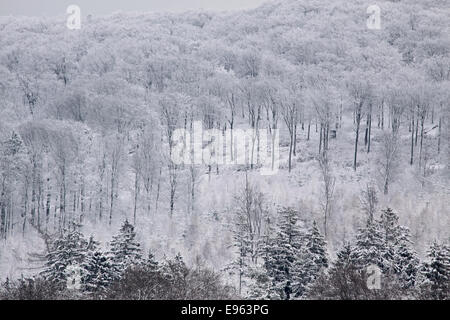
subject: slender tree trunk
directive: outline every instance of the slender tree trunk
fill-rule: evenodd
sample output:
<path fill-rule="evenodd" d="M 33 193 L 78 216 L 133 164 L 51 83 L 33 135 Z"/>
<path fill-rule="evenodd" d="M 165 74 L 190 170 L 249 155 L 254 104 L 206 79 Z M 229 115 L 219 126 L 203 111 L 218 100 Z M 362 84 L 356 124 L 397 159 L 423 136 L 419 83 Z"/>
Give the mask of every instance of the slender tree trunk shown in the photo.
<path fill-rule="evenodd" d="M 323 133 L 323 128 L 322 123 L 320 128 L 319 143 L 319 153 L 320 155 L 322 151 L 322 147 Z"/>
<path fill-rule="evenodd" d="M 415 141 L 415 145 L 417 148 L 418 140 L 418 136 L 419 120 L 419 116 L 417 116 L 416 123 Z"/>
<path fill-rule="evenodd" d="M 293 150 L 294 136 L 293 138 L 294 132 L 294 127 L 293 123 L 289 125 L 290 142 L 289 145 L 289 157 L 288 161 L 289 173 L 291 172 L 292 166 L 292 156 Z"/>
<path fill-rule="evenodd" d="M 372 121 L 372 115 L 370 112 L 369 116 L 369 120 L 368 137 L 368 143 L 367 152 L 370 153 L 371 149 L 371 137 Z"/>
<path fill-rule="evenodd" d="M 133 224 L 136 225 L 137 204 L 138 198 L 139 189 L 138 180 L 138 170 L 136 170 L 135 175 L 134 193 L 134 200 L 133 217 Z"/>
<path fill-rule="evenodd" d="M 439 119 L 438 136 L 438 154 L 440 154 L 441 148 L 441 136 L 442 128 L 441 130 L 442 124 L 442 116 L 440 116 Z"/>
<path fill-rule="evenodd" d="M 310 139 L 310 133 L 311 125 L 311 121 L 309 120 L 308 124 L 307 137 L 307 141 L 311 140 Z"/>
<path fill-rule="evenodd" d="M 31 219 L 31 223 L 33 226 L 35 222 L 36 206 L 36 191 L 37 177 L 36 179 L 37 171 L 37 158 L 36 154 L 33 154 L 32 159 L 33 168 L 32 169 L 32 181 L 31 185 L 32 189 L 31 200 L 31 213 L 30 217 Z"/>
<path fill-rule="evenodd" d="M 421 168 L 422 162 L 423 155 L 422 157 L 423 151 L 423 146 L 424 128 L 424 116 L 422 116 L 421 119 L 421 128 L 420 141 L 419 158 L 419 168 Z"/>
<path fill-rule="evenodd" d="M 51 207 L 51 193 L 50 178 L 47 178 L 47 191 L 46 208 L 46 231 L 48 231 L 48 226 L 50 217 Z"/>
<path fill-rule="evenodd" d="M 110 182 L 111 184 L 110 189 L 111 187 L 110 194 L 110 203 L 109 220 L 109 224 L 111 227 L 114 207 L 114 189 L 115 179 L 115 175 L 113 171 L 115 169 L 112 169 L 111 174 L 111 178 Z"/>
<path fill-rule="evenodd" d="M 25 184 L 25 188 L 24 203 L 24 209 L 22 212 L 23 223 L 22 226 L 22 233 L 23 237 L 25 236 L 26 224 L 28 208 L 28 188 L 29 183 L 28 179 L 26 179 Z"/>
<path fill-rule="evenodd" d="M 162 167 L 160 167 L 157 186 L 156 200 L 155 207 L 155 211 L 158 212 L 158 208 L 160 193 L 161 177 L 162 171 Z"/>
<path fill-rule="evenodd" d="M 411 140 L 410 157 L 410 165 L 413 165 L 414 159 L 414 116 L 412 116 L 411 125 Z"/>
<path fill-rule="evenodd" d="M 293 134 L 291 131 L 290 137 L 289 154 L 289 173 L 291 172 L 292 164 L 292 160 L 293 144 Z"/>
<path fill-rule="evenodd" d="M 389 191 L 389 181 L 388 174 L 386 174 L 384 186 L 384 194 L 387 195 Z"/>
<path fill-rule="evenodd" d="M 357 113 L 356 118 L 356 135 L 355 139 L 354 158 L 354 166 L 353 164 L 354 171 L 356 171 L 357 165 L 357 156 L 358 148 L 359 134 L 360 128 L 361 114 L 359 113 Z"/>
<path fill-rule="evenodd" d="M 293 155 L 296 156 L 296 152 L 297 136 L 297 124 L 295 124 L 294 127 L 294 132 L 293 147 Z"/>

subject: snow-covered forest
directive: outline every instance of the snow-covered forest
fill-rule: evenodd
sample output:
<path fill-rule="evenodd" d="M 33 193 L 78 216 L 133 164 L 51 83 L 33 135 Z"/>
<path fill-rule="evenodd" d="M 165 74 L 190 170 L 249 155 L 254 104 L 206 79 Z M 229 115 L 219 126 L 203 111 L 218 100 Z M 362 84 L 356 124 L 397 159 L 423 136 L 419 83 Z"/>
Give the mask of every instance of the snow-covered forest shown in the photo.
<path fill-rule="evenodd" d="M 364 0 L 274 0 L 255 9 L 229 12 L 119 13 L 107 16 L 88 16 L 78 31 L 67 28 L 65 16 L 36 18 L 0 15 L 0 299 L 450 299 L 450 3 L 446 0 L 403 0 L 379 1 L 381 29 L 367 28 L 367 8 L 375 3 Z M 237 129 L 267 129 L 273 137 L 279 131 L 279 170 L 273 175 L 262 175 L 257 164 L 179 164 L 173 161 L 174 133 L 178 128 L 191 132 L 198 121 L 205 130 L 215 130 L 225 137 Z M 381 286 L 374 289 L 367 285 L 373 266 L 380 271 Z M 249 141 L 248 147 L 259 150 L 260 136 Z"/>

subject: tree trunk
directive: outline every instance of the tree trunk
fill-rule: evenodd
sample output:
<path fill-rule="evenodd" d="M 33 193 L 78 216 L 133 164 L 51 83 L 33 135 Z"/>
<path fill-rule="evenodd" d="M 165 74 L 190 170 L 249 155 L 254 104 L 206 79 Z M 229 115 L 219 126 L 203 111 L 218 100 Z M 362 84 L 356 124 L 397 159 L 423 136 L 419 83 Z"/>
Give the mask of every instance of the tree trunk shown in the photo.
<path fill-rule="evenodd" d="M 419 158 L 419 168 L 421 168 L 422 162 L 423 145 L 424 129 L 424 122 L 425 118 L 423 115 L 421 118 L 421 128 L 420 141 Z"/>
<path fill-rule="evenodd" d="M 411 125 L 411 140 L 410 157 L 410 165 L 413 165 L 414 157 L 414 116 L 412 116 Z"/>
<path fill-rule="evenodd" d="M 442 118 L 440 115 L 439 119 L 438 136 L 438 154 L 440 154 L 441 148 L 441 136 L 442 128 L 441 130 L 442 124 Z"/>
<path fill-rule="evenodd" d="M 111 227 L 112 221 L 113 212 L 114 206 L 114 189 L 115 179 L 115 175 L 113 172 L 114 168 L 111 173 L 111 177 L 110 184 L 111 182 L 110 199 L 110 203 L 109 220 L 109 224 Z"/>
<path fill-rule="evenodd" d="M 370 153 L 371 149 L 371 133 L 372 125 L 372 121 L 371 114 L 372 116 L 371 112 L 369 116 L 369 120 L 368 137 L 368 143 L 367 152 Z"/>
<path fill-rule="evenodd" d="M 296 156 L 296 152 L 297 136 L 297 124 L 295 124 L 294 127 L 294 132 L 293 147 L 293 155 Z"/>
<path fill-rule="evenodd" d="M 139 189 L 138 180 L 138 170 L 136 170 L 135 175 L 134 193 L 134 200 L 133 217 L 133 224 L 136 225 L 137 203 L 138 197 L 138 191 L 139 193 L 138 187 Z"/>
<path fill-rule="evenodd" d="M 319 143 L 319 153 L 320 155 L 322 151 L 322 147 L 323 133 L 323 128 L 322 123 L 320 128 Z"/>
<path fill-rule="evenodd" d="M 311 140 L 310 139 L 310 133 L 311 125 L 311 121 L 309 120 L 308 124 L 307 137 L 307 141 Z"/>
<path fill-rule="evenodd" d="M 355 139 L 354 158 L 354 162 L 353 166 L 355 172 L 357 168 L 357 157 L 358 147 L 359 135 L 361 116 L 359 112 L 356 116 L 356 135 Z"/>
<path fill-rule="evenodd" d="M 290 138 L 289 153 L 289 161 L 288 159 L 289 163 L 288 165 L 289 169 L 289 173 L 291 172 L 292 164 L 291 166 L 292 162 L 292 158 L 293 146 L 293 134 L 291 130 Z"/>

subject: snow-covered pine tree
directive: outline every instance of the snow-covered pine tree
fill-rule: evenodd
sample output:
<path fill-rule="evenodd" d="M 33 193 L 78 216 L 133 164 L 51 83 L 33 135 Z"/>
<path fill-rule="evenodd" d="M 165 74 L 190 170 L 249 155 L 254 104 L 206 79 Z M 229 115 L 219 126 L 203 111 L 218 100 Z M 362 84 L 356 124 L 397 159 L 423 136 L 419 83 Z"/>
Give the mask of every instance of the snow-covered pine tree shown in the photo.
<path fill-rule="evenodd" d="M 88 243 L 84 238 L 83 234 L 76 229 L 70 231 L 65 235 L 55 240 L 50 251 L 46 257 L 47 259 L 46 266 L 42 274 L 45 279 L 58 283 L 65 286 L 66 285 L 67 275 L 66 270 L 68 266 L 81 266 L 85 259 L 87 252 Z"/>
<path fill-rule="evenodd" d="M 141 253 L 140 244 L 135 240 L 136 234 L 134 230 L 134 226 L 129 223 L 126 219 L 121 227 L 118 235 L 114 236 L 110 244 L 111 249 L 110 254 L 111 263 L 118 273 L 122 272 L 130 266 L 141 263 Z"/>
<path fill-rule="evenodd" d="M 410 289 L 414 287 L 416 282 L 417 275 L 419 268 L 420 261 L 418 258 L 416 253 L 412 247 L 412 244 L 410 240 L 409 230 L 405 227 L 401 227 L 399 235 L 395 249 L 395 253 L 393 259 L 394 272 L 399 276 L 400 286 L 404 289 Z"/>
<path fill-rule="evenodd" d="M 85 260 L 87 260 L 82 264 L 83 272 L 82 282 L 83 286 L 83 290 L 91 294 L 102 294 L 115 278 L 115 271 L 108 258 L 105 254 L 100 251 L 96 250 L 97 251 L 90 251 Z"/>
<path fill-rule="evenodd" d="M 145 266 L 149 269 L 147 270 L 153 271 L 157 271 L 159 267 L 159 265 L 151 251 L 149 251 L 149 253 L 146 261 L 145 262 Z"/>
<path fill-rule="evenodd" d="M 241 295 L 243 286 L 245 283 L 245 279 L 248 275 L 249 261 L 251 258 L 251 251 L 250 240 L 248 236 L 247 223 L 246 223 L 244 215 L 237 213 L 234 218 L 233 239 L 233 246 L 236 252 L 236 257 L 226 269 L 230 271 L 230 275 L 237 274 L 238 280 L 238 291 Z"/>
<path fill-rule="evenodd" d="M 422 267 L 422 273 L 424 280 L 422 284 L 422 294 L 427 298 L 443 300 L 450 298 L 450 252 L 449 247 L 443 244 L 440 244 L 435 241 L 430 247 L 428 251 L 428 257 L 429 261 L 424 263 Z"/>
<path fill-rule="evenodd" d="M 356 236 L 356 242 L 354 248 L 352 260 L 356 262 L 358 268 L 365 268 L 371 265 L 376 265 L 382 270 L 386 270 L 386 265 L 384 257 L 385 253 L 384 246 L 384 242 L 382 237 L 382 233 L 377 223 L 369 219 L 366 224 L 365 228 L 360 228 Z"/>
<path fill-rule="evenodd" d="M 314 263 L 317 269 L 317 272 L 328 267 L 328 261 L 326 251 L 326 243 L 324 237 L 321 235 L 319 230 L 315 221 L 314 221 L 313 225 L 309 231 L 306 237 L 306 245 L 308 250 L 311 254 L 313 258 Z"/>
<path fill-rule="evenodd" d="M 284 299 L 289 300 L 292 295 L 297 295 L 293 284 L 300 282 L 299 278 L 301 274 L 302 265 L 299 259 L 301 257 L 300 252 L 301 247 L 304 240 L 304 235 L 298 223 L 298 211 L 292 208 L 283 208 L 278 211 L 279 216 L 278 227 L 278 231 L 271 248 L 268 248 L 268 260 L 265 261 L 268 275 L 272 282 L 272 286 L 270 290 L 271 298 L 278 299 Z"/>
<path fill-rule="evenodd" d="M 172 295 L 176 297 L 184 297 L 186 292 L 186 286 L 187 278 L 189 274 L 189 270 L 184 262 L 182 256 L 178 253 L 174 259 L 164 261 L 161 266 L 160 270 L 162 277 L 168 281 L 170 286 L 171 291 L 170 295 Z M 168 297 L 170 300 L 170 296 Z"/>
<path fill-rule="evenodd" d="M 384 271 L 393 271 L 394 267 L 393 265 L 394 257 L 396 253 L 396 247 L 399 242 L 400 236 L 400 232 L 401 230 L 398 221 L 399 220 L 398 215 L 390 208 L 385 209 L 387 210 L 382 210 L 381 214 L 380 219 L 376 222 L 381 233 L 383 244 L 383 258 L 385 262 L 384 268 L 385 267 Z"/>
<path fill-rule="evenodd" d="M 326 274 L 320 274 L 318 280 L 309 287 L 306 294 L 309 298 L 318 299 L 343 299 L 341 300 L 357 299 L 360 294 L 364 292 L 365 280 L 362 275 L 363 275 L 356 259 L 356 249 L 351 244 L 347 243 L 338 251 L 336 260 L 335 260 Z"/>
<path fill-rule="evenodd" d="M 297 296 L 302 296 L 306 292 L 308 288 L 315 280 L 321 271 L 328 267 L 328 261 L 326 253 L 326 243 L 324 237 L 321 235 L 319 230 L 315 221 L 314 221 L 312 226 L 306 235 L 305 240 L 306 247 L 301 250 L 300 260 L 302 266 L 299 270 L 299 278 L 296 284 L 297 290 Z"/>
<path fill-rule="evenodd" d="M 252 269 L 250 272 L 249 276 L 252 281 L 250 286 L 247 298 L 254 300 L 264 300 L 271 299 L 272 280 L 269 276 L 265 266 L 259 266 Z"/>
<path fill-rule="evenodd" d="M 95 238 L 91 235 L 88 242 L 87 249 L 88 251 L 92 252 L 96 251 L 100 243 L 99 242 L 95 240 Z"/>
<path fill-rule="evenodd" d="M 356 255 L 355 253 L 355 249 L 350 243 L 346 243 L 342 248 L 342 249 L 337 252 L 337 257 L 332 266 L 330 272 L 332 272 L 338 268 L 351 269 L 356 269 L 358 265 L 357 261 L 355 259 Z"/>
<path fill-rule="evenodd" d="M 384 272 L 397 275 L 400 282 L 401 287 L 405 288 L 410 288 L 414 286 L 416 276 L 418 268 L 419 261 L 411 245 L 409 228 L 399 225 L 399 217 L 390 207 L 382 211 L 380 218 L 377 222 L 382 235 L 384 245 L 383 246 Z"/>

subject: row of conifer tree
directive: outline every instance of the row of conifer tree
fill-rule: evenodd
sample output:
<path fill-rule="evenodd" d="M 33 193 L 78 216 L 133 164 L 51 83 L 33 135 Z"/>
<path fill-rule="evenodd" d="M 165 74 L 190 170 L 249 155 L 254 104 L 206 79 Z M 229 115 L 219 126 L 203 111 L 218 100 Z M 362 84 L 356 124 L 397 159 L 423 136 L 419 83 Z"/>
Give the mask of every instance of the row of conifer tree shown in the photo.
<path fill-rule="evenodd" d="M 80 226 L 74 225 L 63 235 L 51 243 L 43 271 L 33 278 L 5 281 L 0 290 L 1 299 L 172 299 L 220 299 L 239 298 L 264 299 L 450 299 L 450 248 L 446 245 L 435 242 L 429 247 L 426 261 L 420 261 L 411 241 L 409 229 L 400 225 L 398 215 L 390 209 L 383 210 L 379 218 L 369 217 L 365 226 L 359 230 L 354 242 L 345 244 L 338 252 L 335 261 L 330 261 L 327 251 L 326 243 L 315 222 L 306 232 L 298 222 L 298 212 L 291 208 L 281 208 L 278 213 L 278 223 L 266 234 L 255 255 L 250 255 L 252 242 L 244 237 L 235 236 L 239 252 L 233 266 L 240 278 L 239 288 L 224 284 L 224 279 L 216 272 L 200 267 L 191 268 L 186 266 L 181 255 L 158 262 L 151 253 L 143 257 L 140 243 L 136 239 L 135 227 L 126 220 L 110 243 L 110 249 L 106 252 L 99 249 L 99 243 L 91 236 L 88 241 L 80 231 Z M 379 271 L 380 287 L 374 288 L 368 285 L 368 280 L 374 267 Z"/>

